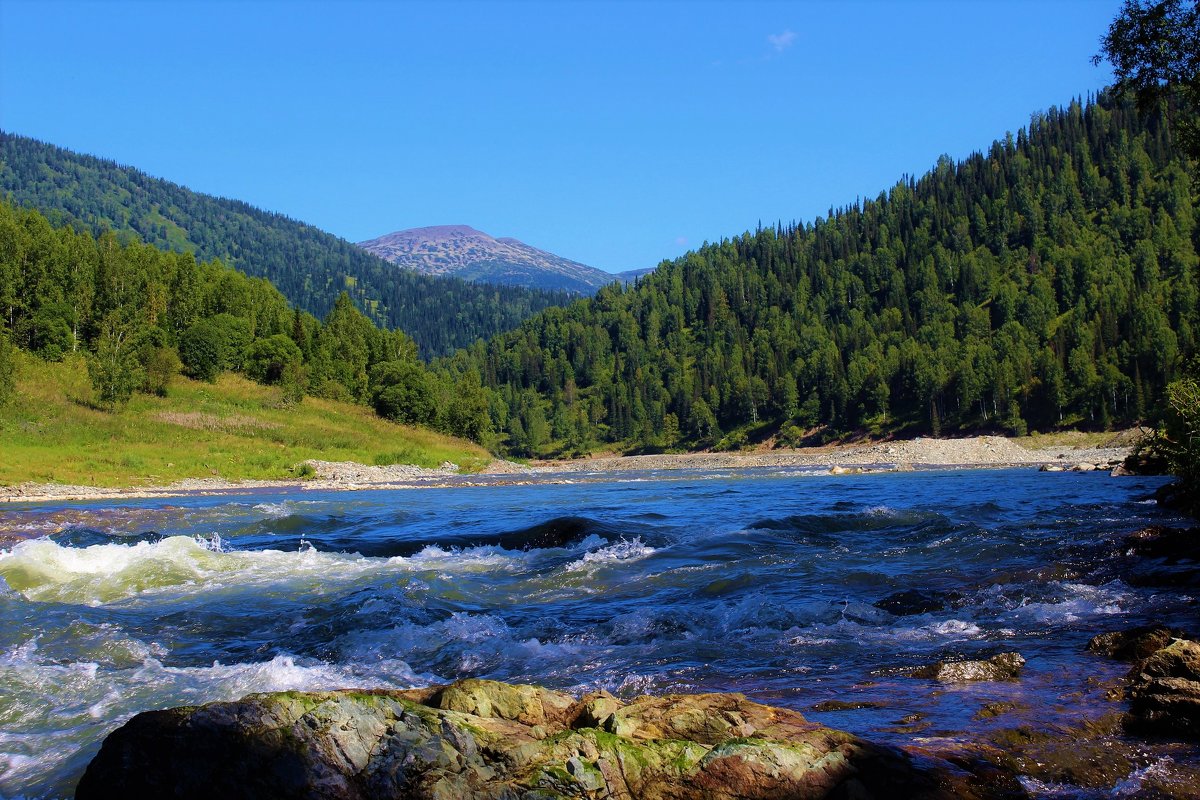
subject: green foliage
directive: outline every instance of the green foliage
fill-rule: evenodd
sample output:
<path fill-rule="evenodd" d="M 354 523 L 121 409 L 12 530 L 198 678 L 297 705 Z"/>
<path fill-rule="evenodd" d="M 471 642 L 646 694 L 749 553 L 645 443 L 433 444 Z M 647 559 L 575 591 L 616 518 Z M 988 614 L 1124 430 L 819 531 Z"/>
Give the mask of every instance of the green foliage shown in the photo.
<path fill-rule="evenodd" d="M 11 401 L 15 390 L 17 371 L 17 355 L 15 349 L 11 344 L 7 335 L 0 328 L 0 407 Z"/>
<path fill-rule="evenodd" d="M 780 441 L 798 441 L 795 430 L 940 432 L 1048 430 L 1067 423 L 1095 429 L 1133 422 L 1157 408 L 1183 357 L 1196 350 L 1200 333 L 1200 265 L 1194 184 L 1176 147 L 1173 123 L 1185 110 L 1163 106 L 1147 116 L 1122 97 L 1104 96 L 1035 116 L 1028 127 L 957 164 L 944 156 L 925 177 L 904 179 L 888 192 L 810 223 L 762 229 L 703 247 L 661 267 L 632 286 L 602 288 L 594 298 L 543 312 L 511 331 L 439 363 L 439 370 L 457 375 L 473 372 L 494 392 L 491 421 L 516 454 L 542 454 L 586 440 L 637 449 L 667 442 L 670 415 L 690 446 L 714 446 L 726 431 L 769 425 L 785 431 Z"/>
<path fill-rule="evenodd" d="M 1118 88 L 1133 90 L 1142 108 L 1153 107 L 1164 94 L 1177 94 L 1190 112 L 1179 121 L 1178 127 L 1183 146 L 1193 159 L 1200 161 L 1200 134 L 1195 115 L 1200 113 L 1200 3 L 1183 0 L 1162 0 L 1155 2 L 1140 0 L 1127 0 L 1101 41 L 1101 54 L 1092 58 L 1095 64 L 1106 58 L 1113 64 Z"/>
<path fill-rule="evenodd" d="M 293 365 L 302 365 L 303 357 L 300 349 L 290 337 L 282 334 L 276 334 L 269 337 L 255 341 L 246 349 L 244 360 L 244 372 L 250 378 L 264 384 L 274 385 L 283 383 L 286 374 L 293 384 L 299 383 L 294 368 L 289 376 L 289 368 Z"/>
<path fill-rule="evenodd" d="M 745 430 L 737 430 L 727 434 L 713 446 L 713 450 L 718 451 L 737 451 L 745 448 L 748 444 L 748 438 Z"/>
<path fill-rule="evenodd" d="M 428 425 L 433 422 L 436 412 L 434 394 L 430 376 L 418 363 L 410 361 L 387 361 L 374 366 L 371 377 L 371 390 L 373 406 L 380 416 L 397 421 L 414 424 Z"/>
<path fill-rule="evenodd" d="M 141 390 L 161 397 L 165 397 L 171 382 L 180 373 L 182 366 L 181 362 L 175 350 L 171 347 L 150 345 L 139 350 L 138 359 L 142 366 L 145 377 Z"/>
<path fill-rule="evenodd" d="M 144 374 L 144 381 L 138 390 L 165 398 L 170 383 L 180 373 L 182 366 L 176 351 L 168 342 L 168 334 L 160 327 L 144 326 L 138 329 L 131 343 Z"/>
<path fill-rule="evenodd" d="M 478 376 L 474 373 L 467 373 L 442 393 L 443 400 L 438 410 L 437 428 L 445 432 L 481 443 L 487 442 L 493 433 L 489 411 L 489 394 L 481 385 Z"/>
<path fill-rule="evenodd" d="M 146 380 L 145 372 L 138 358 L 138 354 L 133 345 L 130 326 L 112 314 L 103 321 L 95 353 L 88 359 L 87 369 L 97 401 L 112 410 L 127 403 L 132 395 Z"/>
<path fill-rule="evenodd" d="M 225 338 L 219 328 L 205 320 L 191 326 L 179 336 L 179 354 L 183 367 L 189 376 L 196 379 L 211 382 L 215 380 L 222 370 L 226 359 L 225 348 Z"/>
<path fill-rule="evenodd" d="M 689 429 L 694 436 L 703 441 L 712 439 L 721 433 L 715 416 L 703 398 L 698 398 L 691 406 L 689 417 Z"/>
<path fill-rule="evenodd" d="M 204 323 L 215 331 L 221 342 L 220 349 L 223 356 L 221 369 L 233 371 L 244 371 L 245 352 L 255 340 L 252 319 L 223 312 L 208 318 Z"/>
<path fill-rule="evenodd" d="M 795 448 L 800 447 L 803 443 L 805 435 L 805 431 L 795 425 L 785 424 L 780 430 L 778 436 L 778 440 L 780 444 L 786 447 Z"/>
<path fill-rule="evenodd" d="M 68 320 L 69 310 L 63 304 L 47 303 L 41 306 L 30 320 L 28 335 L 34 352 L 46 360 L 59 361 L 73 349 L 74 339 Z"/>
<path fill-rule="evenodd" d="M 1167 408 L 1163 424 L 1156 432 L 1151 444 L 1152 458 L 1165 461 L 1166 467 L 1178 480 L 1176 496 L 1184 510 L 1200 517 L 1200 358 L 1195 358 L 1185 376 L 1167 387 Z"/>
<path fill-rule="evenodd" d="M 368 369 L 371 364 L 387 360 L 391 356 L 374 325 L 355 308 L 348 294 L 342 292 L 314 340 L 312 361 L 315 375 L 318 382 L 335 381 L 347 389 L 351 398 L 361 402 L 369 398 Z"/>
<path fill-rule="evenodd" d="M 309 385 L 308 370 L 300 361 L 287 361 L 284 365 L 280 378 L 279 384 L 281 391 L 281 400 L 284 406 L 295 406 L 302 402 Z"/>
<path fill-rule="evenodd" d="M 120 233 L 122 243 L 135 238 L 165 250 L 194 254 L 199 260 L 220 260 L 247 275 L 265 278 L 297 306 L 318 317 L 330 313 L 340 292 L 349 287 L 355 302 L 374 322 L 409 332 L 427 356 L 447 354 L 516 325 L 535 312 L 571 301 L 569 293 L 470 283 L 457 279 L 426 276 L 399 268 L 339 238 L 282 215 L 269 213 L 241 202 L 200 194 L 110 161 L 81 155 L 24 137 L 0 132 L 0 195 L 21 206 L 40 209 L 56 220 L 99 235 L 108 229 Z M 204 298 L 185 289 L 196 276 L 185 271 L 178 275 L 177 302 L 166 309 L 176 330 L 184 330 L 203 315 Z M 63 300 L 84 315 L 91 300 L 88 280 L 75 280 L 78 291 L 65 291 Z M 208 308 L 208 314 L 226 311 L 245 318 L 245 308 Z M 97 265 L 85 262 L 69 268 L 87 271 Z M 6 301 L 0 288 L 0 305 Z"/>

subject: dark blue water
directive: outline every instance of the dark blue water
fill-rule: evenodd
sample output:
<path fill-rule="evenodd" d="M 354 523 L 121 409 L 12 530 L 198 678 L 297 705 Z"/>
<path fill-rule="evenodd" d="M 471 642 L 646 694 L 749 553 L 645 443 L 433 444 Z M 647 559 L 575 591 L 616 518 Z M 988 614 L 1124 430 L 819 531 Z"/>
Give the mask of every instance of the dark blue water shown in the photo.
<path fill-rule="evenodd" d="M 271 690 L 413 685 L 477 676 L 577 690 L 603 687 L 619 694 L 709 690 L 739 691 L 871 738 L 902 743 L 919 736 L 969 737 L 987 725 L 1054 722 L 1113 710 L 1092 676 L 1113 679 L 1125 668 L 1084 652 L 1093 634 L 1157 620 L 1195 628 L 1195 599 L 1185 591 L 1139 588 L 1122 579 L 1121 537 L 1148 524 L 1181 522 L 1146 498 L 1162 480 L 1020 470 L 903 473 L 836 477 L 765 470 L 561 484 L 333 493 L 291 491 L 133 502 L 7 507 L 0 515 L 0 534 L 34 536 L 0 555 L 0 796 L 66 797 L 105 733 L 138 711 Z M 1020 683 L 946 687 L 907 675 L 913 667 L 948 657 L 981 657 L 1015 649 L 1029 661 Z M 983 704 L 999 700 L 1018 703 L 1017 718 L 973 719 Z M 879 705 L 845 711 L 812 711 L 828 699 Z M 904 591 L 910 607 L 880 602 Z M 915 727 L 900 724 L 913 713 L 924 715 Z"/>

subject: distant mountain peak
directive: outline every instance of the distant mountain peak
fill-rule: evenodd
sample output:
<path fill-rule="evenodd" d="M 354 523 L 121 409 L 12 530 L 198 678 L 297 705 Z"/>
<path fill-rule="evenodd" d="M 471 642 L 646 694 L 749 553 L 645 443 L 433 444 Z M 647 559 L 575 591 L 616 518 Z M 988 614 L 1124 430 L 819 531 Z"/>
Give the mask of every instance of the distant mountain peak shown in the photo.
<path fill-rule="evenodd" d="M 603 285 L 617 281 L 620 277 L 534 247 L 512 237 L 497 238 L 464 224 L 421 227 L 397 231 L 357 244 L 362 248 L 400 267 L 429 275 L 450 275 L 474 281 L 570 291 L 589 295 Z"/>

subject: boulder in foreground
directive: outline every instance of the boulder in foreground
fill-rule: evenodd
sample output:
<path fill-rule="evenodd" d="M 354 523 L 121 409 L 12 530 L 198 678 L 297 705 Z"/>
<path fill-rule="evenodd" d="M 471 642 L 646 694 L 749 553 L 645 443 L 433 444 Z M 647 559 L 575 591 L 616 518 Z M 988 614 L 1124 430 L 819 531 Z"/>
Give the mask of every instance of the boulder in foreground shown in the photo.
<path fill-rule="evenodd" d="M 917 758 L 808 721 L 798 712 L 753 703 L 737 693 L 641 697 L 627 703 L 603 692 L 576 698 L 538 687 L 468 679 L 445 687 L 403 691 L 345 691 L 251 695 L 242 700 L 139 714 L 108 737 L 78 786 L 77 800 L 100 798 L 335 798 L 339 800 L 402 798 L 487 798 L 497 800 L 572 798 L 607 798 L 659 800 L 769 798 L 997 798 L 1020 794 L 1019 788 L 927 756 Z"/>

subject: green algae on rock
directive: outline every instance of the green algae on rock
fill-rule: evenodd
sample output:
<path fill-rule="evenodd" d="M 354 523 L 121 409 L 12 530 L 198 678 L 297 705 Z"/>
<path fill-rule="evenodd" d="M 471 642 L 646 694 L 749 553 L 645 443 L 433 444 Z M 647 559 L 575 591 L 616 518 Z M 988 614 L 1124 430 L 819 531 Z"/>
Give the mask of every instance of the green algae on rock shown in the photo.
<path fill-rule="evenodd" d="M 918 757 L 809 722 L 799 712 L 757 704 L 736 693 L 640 697 L 626 703 L 602 691 L 579 698 L 544 688 L 468 679 L 448 686 L 406 691 L 343 691 L 251 695 L 240 701 L 141 713 L 108 737 L 78 786 L 77 800 L 100 798 L 324 798 L 350 800 L 397 798 L 528 800 L 563 798 L 611 798 L 656 800 L 770 798 L 996 798 L 1020 795 L 1015 786 L 975 776 L 968 765 L 951 765 L 927 754 Z"/>

